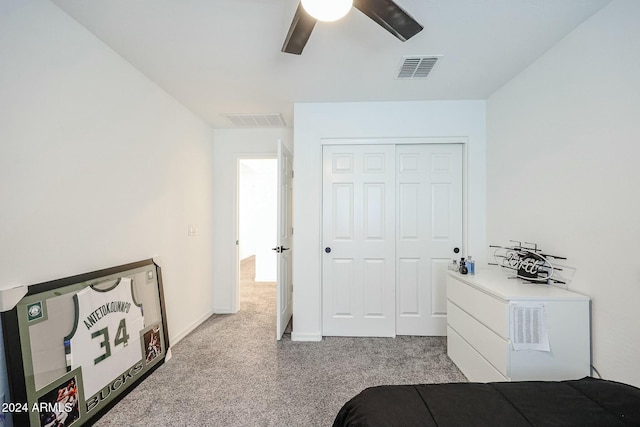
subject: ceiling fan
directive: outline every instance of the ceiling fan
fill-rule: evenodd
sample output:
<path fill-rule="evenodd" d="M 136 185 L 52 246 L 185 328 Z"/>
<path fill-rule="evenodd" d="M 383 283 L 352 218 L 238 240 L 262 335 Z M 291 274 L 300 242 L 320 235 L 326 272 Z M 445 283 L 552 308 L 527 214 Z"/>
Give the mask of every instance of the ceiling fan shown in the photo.
<path fill-rule="evenodd" d="M 405 11 L 392 0 L 353 0 L 353 6 L 359 10 L 396 37 L 402 41 L 406 41 L 422 30 L 423 26 L 416 22 L 414 18 Z M 304 8 L 301 1 L 298 6 L 282 48 L 282 52 L 300 55 L 306 44 L 317 21 L 317 19 L 311 16 Z"/>

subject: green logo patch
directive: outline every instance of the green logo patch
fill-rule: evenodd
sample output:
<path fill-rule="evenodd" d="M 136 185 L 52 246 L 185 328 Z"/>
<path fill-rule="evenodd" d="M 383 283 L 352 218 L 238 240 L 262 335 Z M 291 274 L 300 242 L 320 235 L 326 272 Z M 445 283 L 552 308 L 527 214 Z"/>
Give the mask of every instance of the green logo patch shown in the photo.
<path fill-rule="evenodd" d="M 41 302 L 38 302 L 30 304 L 27 307 L 28 321 L 31 321 L 39 319 L 43 317 L 43 311 L 42 304 Z"/>

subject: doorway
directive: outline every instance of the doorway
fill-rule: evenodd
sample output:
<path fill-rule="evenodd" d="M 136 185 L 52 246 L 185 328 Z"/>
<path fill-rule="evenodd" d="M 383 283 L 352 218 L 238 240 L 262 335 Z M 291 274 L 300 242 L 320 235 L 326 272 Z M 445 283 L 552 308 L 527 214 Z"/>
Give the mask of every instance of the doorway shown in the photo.
<path fill-rule="evenodd" d="M 240 274 L 241 260 L 251 257 L 255 260 L 255 279 L 252 283 L 261 283 L 266 280 L 275 285 L 276 307 L 276 339 L 280 340 L 292 316 L 293 285 L 292 280 L 292 236 L 293 232 L 292 219 L 293 155 L 282 141 L 278 139 L 276 157 L 267 156 L 247 158 L 237 157 L 237 163 L 235 269 L 235 303 L 236 311 L 241 310 Z"/>
<path fill-rule="evenodd" d="M 277 241 L 277 160 L 273 158 L 252 158 L 250 159 L 239 159 L 238 164 L 238 234 L 239 270 L 242 265 L 245 271 L 240 274 L 251 274 L 254 281 L 258 283 L 276 283 L 277 263 L 276 253 L 270 249 Z"/>

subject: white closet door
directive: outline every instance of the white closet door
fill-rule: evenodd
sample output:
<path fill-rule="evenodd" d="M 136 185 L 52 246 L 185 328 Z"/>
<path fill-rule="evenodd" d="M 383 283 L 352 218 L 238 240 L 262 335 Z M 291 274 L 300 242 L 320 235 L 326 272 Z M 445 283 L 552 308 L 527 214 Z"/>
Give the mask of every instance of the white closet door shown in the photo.
<path fill-rule="evenodd" d="M 323 292 L 323 335 L 340 336 L 395 336 L 395 147 L 391 145 L 356 146 L 324 146 L 323 151 Z"/>
<path fill-rule="evenodd" d="M 446 335 L 446 276 L 447 266 L 456 255 L 453 251 L 455 247 L 461 248 L 462 240 L 462 146 L 457 144 L 435 144 L 431 145 L 396 145 L 396 194 L 397 200 L 396 223 L 396 317 L 396 334 L 401 335 Z"/>

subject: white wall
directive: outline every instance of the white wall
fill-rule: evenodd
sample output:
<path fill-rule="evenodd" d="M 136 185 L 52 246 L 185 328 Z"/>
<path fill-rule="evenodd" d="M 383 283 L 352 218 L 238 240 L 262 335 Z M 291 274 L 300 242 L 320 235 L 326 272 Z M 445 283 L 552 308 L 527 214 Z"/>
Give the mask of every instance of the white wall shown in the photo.
<path fill-rule="evenodd" d="M 321 138 L 406 138 L 429 137 L 467 137 L 467 196 L 468 208 L 465 232 L 468 238 L 466 251 L 482 263 L 486 246 L 485 233 L 485 101 L 426 101 L 415 102 L 342 103 L 296 104 L 294 108 L 295 119 L 294 136 L 294 211 L 293 305 L 294 329 L 292 333 L 292 340 L 320 340 L 322 335 L 321 326 L 321 282 L 322 174 L 321 169 L 322 159 Z"/>
<path fill-rule="evenodd" d="M 170 336 L 174 343 L 212 312 L 213 299 L 212 284 L 212 130 L 48 0 L 21 0 L 0 3 L 0 201 L 0 288 L 37 283 L 157 256 L 162 257 Z M 189 223 L 199 224 L 200 236 L 186 237 Z M 4 369 L 2 379 L 6 393 Z"/>
<path fill-rule="evenodd" d="M 243 260 L 248 257 L 255 255 L 255 246 L 256 248 L 255 236 L 253 232 L 254 225 L 252 221 L 252 215 L 249 209 L 250 204 L 253 193 L 255 171 L 243 160 L 241 160 L 239 166 L 239 239 L 242 243 L 239 247 L 239 258 Z"/>
<path fill-rule="evenodd" d="M 640 386 L 640 268 L 638 262 L 640 258 L 640 114 L 640 2 L 633 0 L 616 0 L 581 25 L 531 66 L 490 97 L 487 104 L 487 170 L 487 228 L 489 243 L 505 243 L 510 239 L 539 242 L 546 251 L 568 257 L 567 263 L 578 268 L 569 288 L 592 297 L 592 342 L 593 364 L 604 377 Z"/>
<path fill-rule="evenodd" d="M 237 192 L 238 178 L 237 163 L 240 158 L 274 158 L 277 151 L 277 141 L 282 140 L 285 145 L 290 146 L 292 137 L 291 129 L 283 128 L 275 129 L 214 129 L 214 183 L 213 190 L 215 207 L 213 228 L 214 296 L 214 313 L 233 313 L 238 310 L 237 265 L 238 250 L 234 242 L 238 239 L 237 220 L 237 212 L 238 196 Z"/>

